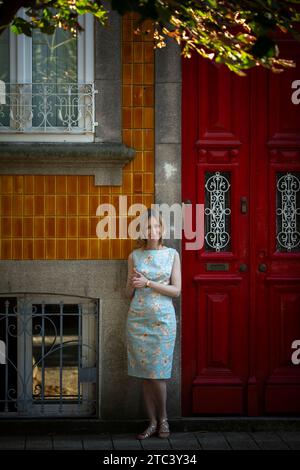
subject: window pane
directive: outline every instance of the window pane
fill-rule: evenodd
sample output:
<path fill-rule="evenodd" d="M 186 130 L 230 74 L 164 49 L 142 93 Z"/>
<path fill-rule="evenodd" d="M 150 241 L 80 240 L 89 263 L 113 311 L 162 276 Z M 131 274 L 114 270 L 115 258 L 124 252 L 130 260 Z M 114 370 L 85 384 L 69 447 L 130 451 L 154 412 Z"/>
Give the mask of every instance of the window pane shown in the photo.
<path fill-rule="evenodd" d="M 6 29 L 0 36 L 0 80 L 6 83 L 5 89 L 5 93 L 3 95 L 3 88 L 0 89 L 0 126 L 9 126 L 9 107 L 7 101 L 7 97 L 6 93 L 9 91 L 10 73 L 10 56 L 9 49 L 10 45 L 9 36 L 9 29 Z"/>
<path fill-rule="evenodd" d="M 63 127 L 70 123 L 70 118 L 75 123 L 78 116 L 78 98 L 77 89 L 68 88 L 65 83 L 77 83 L 78 79 L 77 48 L 77 39 L 68 31 L 58 28 L 53 35 L 48 35 L 36 30 L 33 31 L 32 42 L 32 56 L 33 108 L 33 116 L 32 123 L 33 127 Z M 48 84 L 47 86 L 40 85 L 41 83 Z"/>

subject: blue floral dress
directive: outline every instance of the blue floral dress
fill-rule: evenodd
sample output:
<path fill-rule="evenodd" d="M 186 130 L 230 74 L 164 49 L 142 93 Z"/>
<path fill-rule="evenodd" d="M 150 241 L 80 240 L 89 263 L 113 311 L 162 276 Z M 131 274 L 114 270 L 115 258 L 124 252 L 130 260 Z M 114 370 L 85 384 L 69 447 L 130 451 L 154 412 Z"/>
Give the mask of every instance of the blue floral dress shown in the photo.
<path fill-rule="evenodd" d="M 145 378 L 166 379 L 171 377 L 171 373 L 176 333 L 176 317 L 172 297 L 156 292 L 153 288 L 144 287 L 135 289 L 129 308 L 126 325 L 128 369 L 128 375 Z M 170 247 L 165 247 L 161 249 L 145 249 L 141 248 L 133 250 L 133 257 L 134 267 L 148 279 L 165 284 L 169 284 L 176 250 Z"/>

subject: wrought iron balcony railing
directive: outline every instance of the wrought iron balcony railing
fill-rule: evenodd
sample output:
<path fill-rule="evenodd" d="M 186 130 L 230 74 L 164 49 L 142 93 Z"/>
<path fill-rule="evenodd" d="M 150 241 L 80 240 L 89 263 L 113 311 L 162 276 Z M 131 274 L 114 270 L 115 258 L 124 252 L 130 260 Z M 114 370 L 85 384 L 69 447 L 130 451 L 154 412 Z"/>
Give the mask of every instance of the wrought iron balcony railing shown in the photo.
<path fill-rule="evenodd" d="M 74 83 L 5 83 L 0 90 L 0 133 L 55 133 L 72 134 L 93 133 L 96 125 L 95 118 L 95 95 L 97 92 L 94 87 L 94 83 L 86 83 L 82 84 Z"/>

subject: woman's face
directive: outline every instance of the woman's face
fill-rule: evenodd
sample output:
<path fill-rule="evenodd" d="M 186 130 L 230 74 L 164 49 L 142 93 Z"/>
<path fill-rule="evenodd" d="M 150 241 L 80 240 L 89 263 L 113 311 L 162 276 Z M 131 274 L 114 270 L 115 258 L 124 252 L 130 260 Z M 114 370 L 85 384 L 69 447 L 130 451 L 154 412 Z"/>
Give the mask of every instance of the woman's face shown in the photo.
<path fill-rule="evenodd" d="M 148 220 L 148 224 L 144 224 L 143 238 L 145 238 L 155 240 L 159 240 L 161 236 L 161 229 L 159 221 L 154 217 L 152 215 Z"/>

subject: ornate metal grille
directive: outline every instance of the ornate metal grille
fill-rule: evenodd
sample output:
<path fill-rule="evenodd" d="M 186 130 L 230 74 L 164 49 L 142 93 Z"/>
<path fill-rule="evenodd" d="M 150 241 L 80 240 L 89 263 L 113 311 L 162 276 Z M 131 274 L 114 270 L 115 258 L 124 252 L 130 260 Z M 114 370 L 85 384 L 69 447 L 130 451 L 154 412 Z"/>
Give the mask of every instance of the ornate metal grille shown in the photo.
<path fill-rule="evenodd" d="M 2 347 L 0 366 L 0 414 L 31 416 L 95 416 L 97 411 L 97 368 L 98 346 L 98 302 L 93 299 L 72 298 L 68 301 L 57 299 L 53 296 L 42 299 L 25 295 L 21 298 L 1 297 L 0 324 L 0 339 Z"/>
<path fill-rule="evenodd" d="M 277 198 L 276 207 L 277 223 L 276 232 L 277 250 L 281 252 L 292 252 L 299 251 L 300 243 L 300 173 L 285 173 L 279 172 L 277 175 Z"/>
<path fill-rule="evenodd" d="M 223 251 L 230 251 L 231 247 L 230 222 L 230 216 L 231 212 L 230 205 L 230 172 L 214 172 L 216 173 L 207 172 L 205 175 L 205 250 L 218 252 Z"/>
<path fill-rule="evenodd" d="M 5 83 L 5 91 L 1 93 L 0 108 L 0 132 L 7 132 L 22 133 L 26 132 L 45 133 L 84 133 L 93 132 L 96 125 L 95 118 L 95 95 L 97 91 L 92 83 L 79 84 L 75 83 Z"/>

